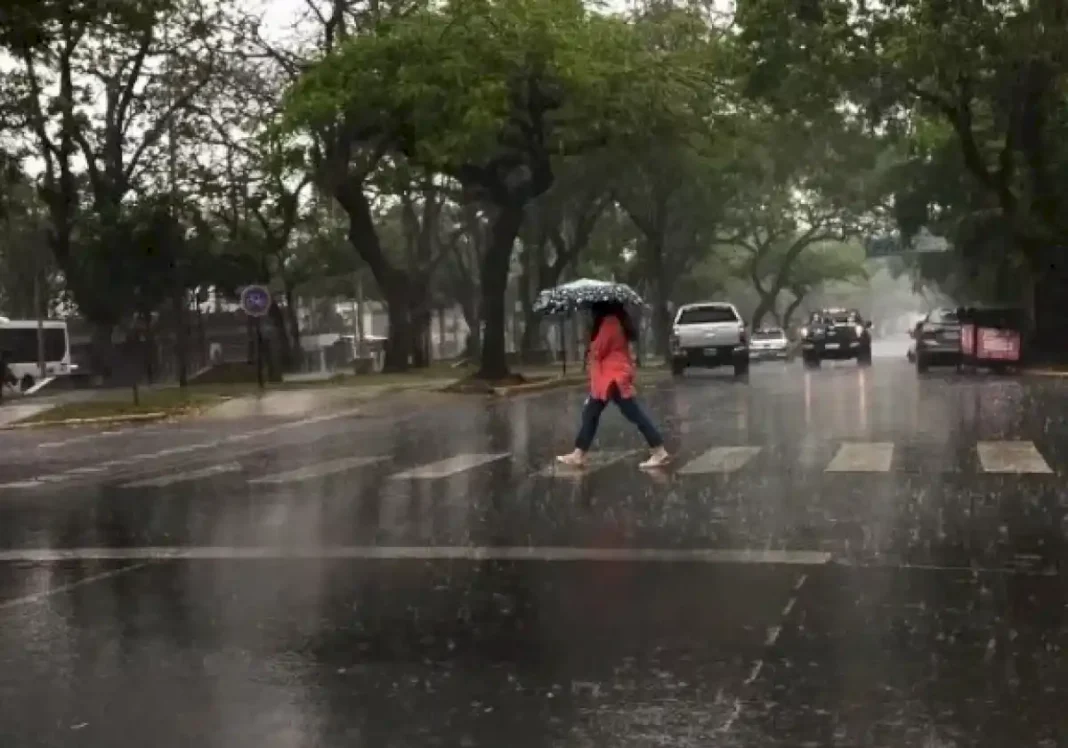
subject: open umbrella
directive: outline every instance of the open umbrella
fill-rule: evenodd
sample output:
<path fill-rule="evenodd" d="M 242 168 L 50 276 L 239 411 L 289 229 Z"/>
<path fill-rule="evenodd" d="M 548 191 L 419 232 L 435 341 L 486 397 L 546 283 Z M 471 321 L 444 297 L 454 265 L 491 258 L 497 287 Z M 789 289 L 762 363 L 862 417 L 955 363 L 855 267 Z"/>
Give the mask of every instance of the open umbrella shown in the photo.
<path fill-rule="evenodd" d="M 588 307 L 596 303 L 615 303 L 638 307 L 644 306 L 644 300 L 627 284 L 589 279 L 579 279 L 540 292 L 533 306 L 534 311 L 541 314 L 558 315 L 570 313 L 576 310 Z"/>

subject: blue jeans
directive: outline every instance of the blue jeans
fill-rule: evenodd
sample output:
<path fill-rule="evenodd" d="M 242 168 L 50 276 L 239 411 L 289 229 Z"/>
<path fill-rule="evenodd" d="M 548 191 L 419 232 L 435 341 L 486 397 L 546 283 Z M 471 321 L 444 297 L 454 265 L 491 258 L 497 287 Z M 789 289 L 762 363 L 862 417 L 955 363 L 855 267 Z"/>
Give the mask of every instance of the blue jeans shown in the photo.
<path fill-rule="evenodd" d="M 609 392 L 609 399 L 616 404 L 625 418 L 636 426 L 642 434 L 650 448 L 656 449 L 663 445 L 663 438 L 634 397 L 623 398 L 614 384 Z M 575 448 L 584 451 L 589 450 L 595 438 L 600 418 L 609 401 L 588 397 L 583 409 L 581 426 L 575 441 Z"/>

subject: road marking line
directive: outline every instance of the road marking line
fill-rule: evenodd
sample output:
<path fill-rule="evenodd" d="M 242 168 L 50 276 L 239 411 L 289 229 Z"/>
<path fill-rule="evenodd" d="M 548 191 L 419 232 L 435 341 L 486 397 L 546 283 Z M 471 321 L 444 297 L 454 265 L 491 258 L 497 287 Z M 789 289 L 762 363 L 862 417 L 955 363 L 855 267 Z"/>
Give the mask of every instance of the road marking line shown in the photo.
<path fill-rule="evenodd" d="M 781 632 L 782 628 L 781 626 L 774 626 L 769 628 L 765 642 L 765 646 L 771 646 L 775 644 Z"/>
<path fill-rule="evenodd" d="M 784 607 L 781 614 L 783 618 L 788 617 L 796 603 L 796 597 L 791 597 L 788 602 Z"/>
<path fill-rule="evenodd" d="M 14 481 L 0 484 L 0 489 L 16 489 L 33 488 L 47 485 L 49 483 L 35 479 L 26 479 L 28 480 Z"/>
<path fill-rule="evenodd" d="M 239 463 L 233 462 L 208 467 L 201 469 L 164 475 L 135 481 L 123 484 L 122 488 L 163 487 L 182 482 L 187 482 L 229 473 L 242 471 L 242 467 Z"/>
<path fill-rule="evenodd" d="M 754 664 L 748 677 L 744 682 L 744 685 L 748 686 L 755 682 L 761 673 L 763 666 L 763 660 L 757 660 Z"/>
<path fill-rule="evenodd" d="M 484 453 L 462 454 L 424 465 L 392 475 L 390 479 L 424 480 L 446 478 L 486 464 L 510 457 L 510 453 Z"/>
<path fill-rule="evenodd" d="M 980 462 L 984 472 L 993 473 L 1030 474 L 1050 474 L 1054 473 L 1032 442 L 1028 441 L 988 441 L 977 443 L 977 449 Z"/>
<path fill-rule="evenodd" d="M 790 551 L 695 549 L 542 547 L 434 546 L 407 547 L 401 546 L 339 546 L 315 548 L 280 547 L 169 547 L 24 549 L 0 551 L 0 562 L 52 562 L 76 560 L 328 560 L 531 561 L 559 562 L 570 561 L 692 563 L 740 563 L 782 565 L 825 565 L 832 559 L 829 553 L 818 551 Z"/>
<path fill-rule="evenodd" d="M 732 711 L 728 718 L 722 726 L 715 731 L 718 733 L 726 733 L 730 732 L 736 722 L 741 715 L 743 705 L 740 698 L 736 698 L 734 701 Z"/>
<path fill-rule="evenodd" d="M 762 447 L 744 446 L 731 446 L 727 447 L 714 447 L 689 462 L 677 472 L 682 475 L 689 475 L 713 473 L 730 473 L 742 468 L 761 451 Z"/>
<path fill-rule="evenodd" d="M 894 443 L 880 442 L 848 442 L 842 444 L 835 456 L 824 472 L 890 472 L 894 450 Z"/>
<path fill-rule="evenodd" d="M 215 441 L 190 445 L 186 445 L 164 449 L 151 454 L 150 457 L 159 457 L 170 456 L 180 454 L 184 454 L 218 446 L 222 443 L 219 440 Z"/>
<path fill-rule="evenodd" d="M 617 462 L 636 453 L 636 450 L 606 450 L 590 454 L 586 465 L 582 467 L 568 465 L 555 460 L 542 468 L 535 475 L 539 477 L 558 478 L 580 478 Z"/>
<path fill-rule="evenodd" d="M 80 587 L 85 586 L 150 566 L 150 560 L 139 563 L 131 564 L 120 569 L 116 569 L 89 576 L 70 583 L 53 587 L 43 591 L 0 602 L 0 612 L 18 607 L 40 602 L 52 597 Z"/>
<path fill-rule="evenodd" d="M 798 580 L 795 584 L 793 588 L 795 592 L 800 590 L 804 585 L 807 580 L 807 574 L 802 574 Z"/>
<path fill-rule="evenodd" d="M 102 472 L 106 471 L 106 467 L 100 466 L 85 466 L 87 467 L 82 467 L 70 469 L 64 472 L 65 475 L 73 476 L 84 475 Z"/>
<path fill-rule="evenodd" d="M 389 457 L 379 456 L 358 456 L 332 460 L 301 468 L 250 479 L 248 484 L 281 484 L 319 478 L 347 471 L 385 461 Z"/>

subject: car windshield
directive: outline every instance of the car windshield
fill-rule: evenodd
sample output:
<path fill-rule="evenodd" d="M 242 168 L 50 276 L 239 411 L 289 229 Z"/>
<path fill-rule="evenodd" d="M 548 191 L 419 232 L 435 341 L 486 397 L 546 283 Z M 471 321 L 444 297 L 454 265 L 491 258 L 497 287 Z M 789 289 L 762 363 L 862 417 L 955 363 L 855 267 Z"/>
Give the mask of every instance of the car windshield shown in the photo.
<path fill-rule="evenodd" d="M 951 324 L 955 324 L 959 322 L 957 314 L 955 310 L 946 309 L 934 310 L 930 315 L 929 321 L 933 323 Z"/>
<path fill-rule="evenodd" d="M 680 325 L 703 324 L 729 322 L 738 322 L 738 317 L 732 308 L 724 306 L 702 306 L 683 309 L 676 324 Z"/>
<path fill-rule="evenodd" d="M 859 316 L 854 313 L 834 313 L 826 316 L 825 318 L 828 324 L 834 324 L 838 325 L 849 324 L 856 324 L 859 320 Z"/>

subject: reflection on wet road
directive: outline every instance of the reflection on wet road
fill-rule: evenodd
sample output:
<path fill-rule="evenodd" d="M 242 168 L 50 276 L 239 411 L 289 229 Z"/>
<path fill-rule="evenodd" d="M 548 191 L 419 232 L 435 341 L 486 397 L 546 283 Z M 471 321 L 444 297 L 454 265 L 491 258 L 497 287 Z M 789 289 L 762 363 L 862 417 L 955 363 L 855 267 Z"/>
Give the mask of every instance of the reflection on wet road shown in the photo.
<path fill-rule="evenodd" d="M 574 390 L 501 401 L 465 400 L 429 409 L 355 409 L 296 421 L 0 437 L 8 449 L 0 470 L 0 725 L 6 745 L 177 746 L 937 746 L 1068 745 L 1068 722 L 1057 707 L 1068 680 L 1060 664 L 1063 632 L 1068 387 L 1057 380 L 917 375 L 902 360 L 878 360 L 871 370 L 844 363 L 808 372 L 793 364 L 755 366 L 747 384 L 713 372 L 662 384 L 642 393 L 678 458 L 670 472 L 643 473 L 639 438 L 616 412 L 606 416 L 596 461 L 583 471 L 555 468 L 551 458 L 568 447 L 583 398 Z"/>

